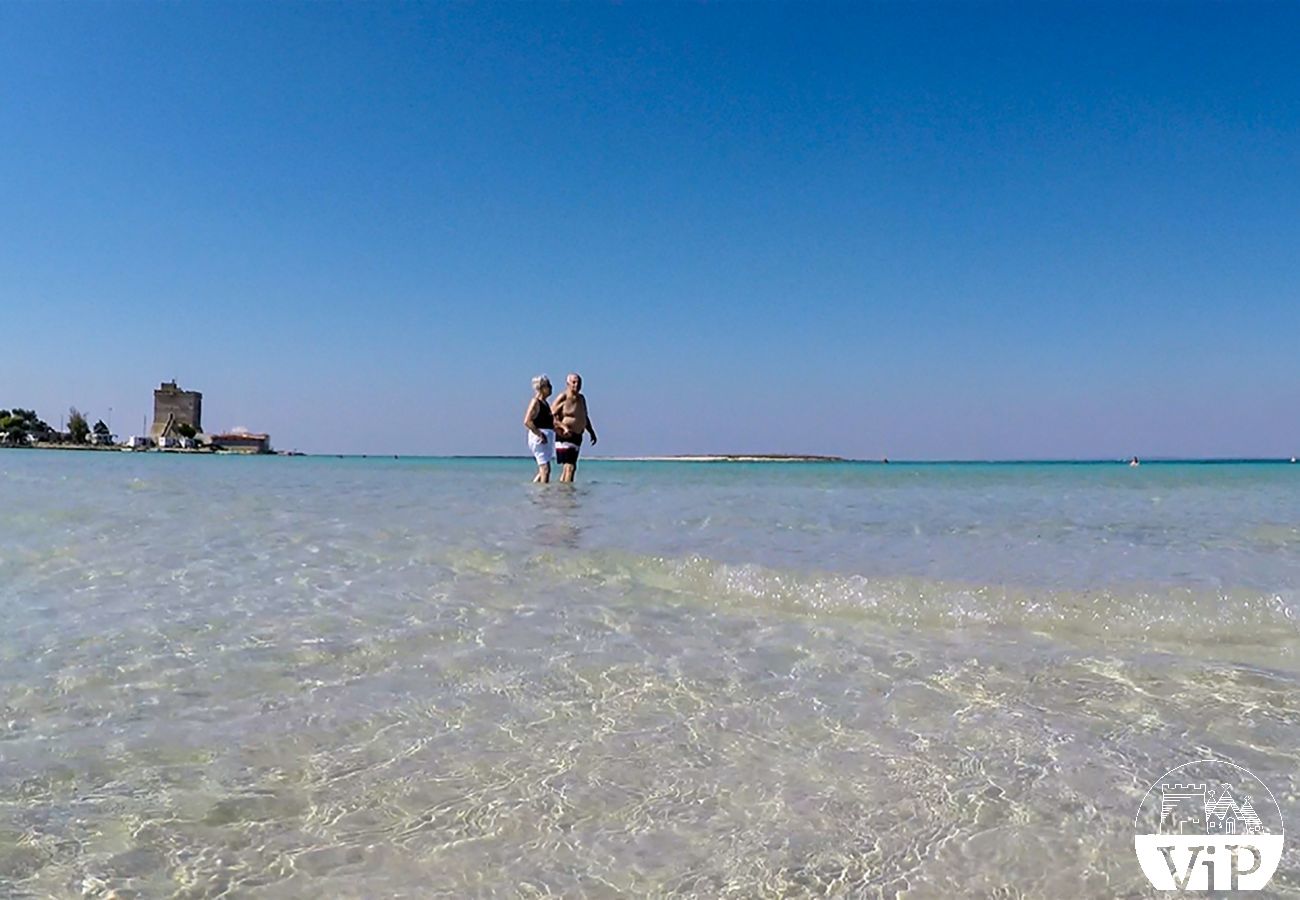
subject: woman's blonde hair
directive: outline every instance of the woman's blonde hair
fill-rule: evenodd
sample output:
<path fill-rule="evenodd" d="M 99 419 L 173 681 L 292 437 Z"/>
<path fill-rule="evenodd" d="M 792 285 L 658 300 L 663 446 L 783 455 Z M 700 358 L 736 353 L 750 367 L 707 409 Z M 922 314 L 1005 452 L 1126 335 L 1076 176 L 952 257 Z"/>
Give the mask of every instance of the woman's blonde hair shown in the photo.
<path fill-rule="evenodd" d="M 545 374 L 540 374 L 532 378 L 532 386 L 535 391 L 540 389 L 542 385 L 551 386 L 550 378 Z"/>

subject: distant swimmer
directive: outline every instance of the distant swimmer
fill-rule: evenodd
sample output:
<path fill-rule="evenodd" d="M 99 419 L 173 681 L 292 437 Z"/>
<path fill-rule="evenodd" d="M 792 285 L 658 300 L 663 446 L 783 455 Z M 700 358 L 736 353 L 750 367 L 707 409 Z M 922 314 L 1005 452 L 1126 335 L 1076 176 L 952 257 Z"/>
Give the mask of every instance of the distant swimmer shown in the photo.
<path fill-rule="evenodd" d="M 543 374 L 532 378 L 534 394 L 526 410 L 523 423 L 528 432 L 528 445 L 539 468 L 533 480 L 534 483 L 549 483 L 551 463 L 555 456 L 555 434 L 552 410 L 547 401 L 552 391 L 552 386 L 547 376 Z"/>
<path fill-rule="evenodd" d="M 566 380 L 566 390 L 557 397 L 551 408 L 555 421 L 556 447 L 556 460 L 562 465 L 561 482 L 573 482 L 577 463 L 584 432 L 590 434 L 592 446 L 596 444 L 598 439 L 589 415 L 585 396 L 581 393 L 582 377 L 576 373 L 570 373 Z"/>
<path fill-rule="evenodd" d="M 1137 456 L 1133 456 L 1129 463 L 1129 467 L 1137 467 L 1141 464 Z"/>

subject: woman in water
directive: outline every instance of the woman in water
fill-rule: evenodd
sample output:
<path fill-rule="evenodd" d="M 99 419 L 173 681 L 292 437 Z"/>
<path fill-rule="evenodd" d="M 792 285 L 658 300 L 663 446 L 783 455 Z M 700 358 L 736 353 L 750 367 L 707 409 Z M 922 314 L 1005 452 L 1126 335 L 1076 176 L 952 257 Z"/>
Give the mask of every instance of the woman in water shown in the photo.
<path fill-rule="evenodd" d="M 549 483 L 551 463 L 555 454 L 555 435 L 552 411 L 547 399 L 552 392 L 552 386 L 547 375 L 538 375 L 532 379 L 534 394 L 526 410 L 523 423 L 528 432 L 528 445 L 538 465 L 538 471 L 533 480 L 534 483 Z"/>

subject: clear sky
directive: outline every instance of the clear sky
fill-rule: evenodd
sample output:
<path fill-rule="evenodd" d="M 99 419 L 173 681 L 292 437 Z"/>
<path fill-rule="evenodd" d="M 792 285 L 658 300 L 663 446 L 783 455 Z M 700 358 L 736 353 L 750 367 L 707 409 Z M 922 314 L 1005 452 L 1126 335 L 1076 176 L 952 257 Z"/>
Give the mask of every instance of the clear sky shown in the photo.
<path fill-rule="evenodd" d="M 1300 442 L 1300 4 L 554 4 L 8 3 L 0 10 L 0 406 L 33 406 L 54 425 L 70 403 L 135 433 L 162 379 L 204 392 L 205 427 L 269 430 L 277 447 L 323 452 L 524 454 L 522 420 L 532 374 L 582 371 L 604 453 L 803 452 L 898 458 L 1292 455 Z"/>

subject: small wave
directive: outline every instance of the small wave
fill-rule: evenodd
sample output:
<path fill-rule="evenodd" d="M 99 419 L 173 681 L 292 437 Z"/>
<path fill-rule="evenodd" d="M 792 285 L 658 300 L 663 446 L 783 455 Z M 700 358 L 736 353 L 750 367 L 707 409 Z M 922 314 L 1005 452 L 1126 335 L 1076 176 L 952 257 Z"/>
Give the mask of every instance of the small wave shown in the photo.
<path fill-rule="evenodd" d="M 1251 532 L 1251 537 L 1256 543 L 1266 546 L 1280 549 L 1300 546 L 1300 527 L 1285 525 L 1273 524 L 1259 526 Z"/>
<path fill-rule="evenodd" d="M 1251 659 L 1257 650 L 1272 658 L 1291 657 L 1300 646 L 1300 595 L 1297 591 L 1213 590 L 1192 587 L 1127 585 L 1072 590 L 1000 584 L 966 584 L 955 581 L 790 571 L 753 564 L 730 564 L 699 557 L 677 559 L 608 553 L 534 557 L 528 564 L 531 570 L 543 569 L 558 580 L 600 584 L 633 593 L 652 592 L 676 597 L 686 602 L 778 611 L 793 615 L 868 619 L 891 627 L 929 631 L 979 628 L 1036 633 L 1055 640 L 1092 645 L 1125 642 L 1139 642 L 1149 648 Z"/>

